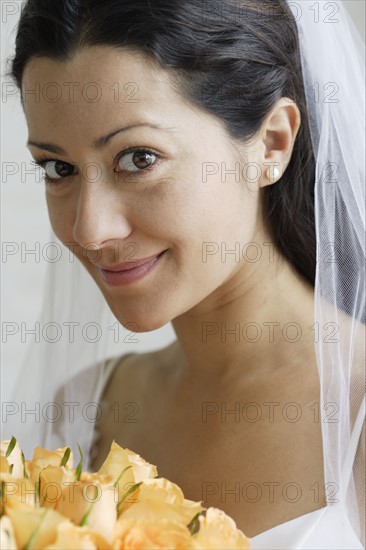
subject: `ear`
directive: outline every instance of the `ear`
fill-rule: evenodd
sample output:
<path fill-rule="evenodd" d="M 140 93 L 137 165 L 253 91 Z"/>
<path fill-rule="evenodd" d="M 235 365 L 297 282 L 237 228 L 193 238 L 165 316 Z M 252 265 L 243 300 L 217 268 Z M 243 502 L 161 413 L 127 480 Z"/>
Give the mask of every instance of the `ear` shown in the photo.
<path fill-rule="evenodd" d="M 261 146 L 259 152 L 260 156 L 259 161 L 261 168 L 261 177 L 259 183 L 259 187 L 263 187 L 273 184 L 281 178 L 287 166 L 290 161 L 295 141 L 301 122 L 301 116 L 298 106 L 290 99 L 283 96 L 276 104 L 262 125 L 260 142 Z"/>

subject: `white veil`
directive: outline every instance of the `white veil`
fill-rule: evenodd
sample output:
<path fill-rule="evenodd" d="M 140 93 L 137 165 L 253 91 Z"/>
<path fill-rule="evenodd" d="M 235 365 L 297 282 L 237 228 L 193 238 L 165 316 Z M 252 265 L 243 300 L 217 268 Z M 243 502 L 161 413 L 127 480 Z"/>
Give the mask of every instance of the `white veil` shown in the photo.
<path fill-rule="evenodd" d="M 364 362 L 365 304 L 365 154 L 364 130 L 365 110 L 365 73 L 364 44 L 342 1 L 293 2 L 286 0 L 298 24 L 304 82 L 314 154 L 317 165 L 315 187 L 315 210 L 318 257 L 316 272 L 314 321 L 318 334 L 315 344 L 321 386 L 320 405 L 326 490 L 329 507 L 337 500 L 344 502 L 351 523 L 360 541 L 365 503 L 363 466 L 360 459 L 361 445 L 353 469 L 347 454 L 356 417 L 364 404 L 365 388 Z M 6 432 L 15 435 L 27 455 L 31 455 L 35 444 L 52 448 L 69 445 L 77 456 L 77 443 L 81 444 L 85 457 L 84 467 L 88 468 L 88 455 L 94 428 L 93 416 L 99 411 L 93 403 L 97 402 L 103 382 L 103 364 L 108 357 L 110 343 L 119 338 L 122 350 L 124 337 L 134 338 L 122 327 L 117 331 L 116 321 L 97 286 L 83 267 L 61 244 L 64 253 L 59 261 L 49 265 L 40 327 L 49 326 L 39 343 L 34 345 L 26 359 L 13 400 L 13 410 L 7 417 Z M 21 402 L 29 409 L 34 409 L 40 402 L 37 422 L 33 413 L 20 416 Z M 57 333 L 57 327 L 47 323 L 56 323 L 63 331 L 58 341 L 49 342 Z M 74 338 L 69 338 L 72 326 L 64 323 L 76 323 Z M 84 373 L 82 387 L 77 378 Z M 58 387 L 65 389 L 56 397 Z M 87 368 L 90 376 L 84 376 Z"/>
<path fill-rule="evenodd" d="M 317 242 L 317 262 L 315 288 L 315 326 L 319 333 L 315 339 L 315 345 L 320 381 L 320 415 L 322 429 L 325 485 L 328 507 L 339 500 L 345 505 L 348 517 L 360 539 L 365 516 L 365 492 L 364 469 L 360 456 L 363 447 L 361 440 L 353 468 L 351 463 L 352 453 L 351 435 L 358 412 L 360 420 L 365 421 L 365 322 L 366 288 L 365 265 L 365 104 L 365 46 L 343 3 L 322 1 L 310 6 L 309 2 L 288 2 L 298 23 L 301 55 L 307 105 L 316 166 L 315 189 L 315 215 Z"/>
<path fill-rule="evenodd" d="M 94 428 L 100 416 L 100 407 L 97 402 L 104 383 L 104 365 L 116 343 L 121 342 L 120 349 L 123 355 L 123 340 L 134 336 L 121 327 L 107 305 L 101 292 L 82 265 L 51 231 L 49 242 L 58 243 L 58 250 L 62 250 L 57 262 L 48 263 L 38 332 L 40 337 L 29 345 L 25 360 L 15 385 L 15 393 L 5 405 L 3 419 L 7 436 L 15 435 L 27 459 L 31 458 L 35 445 L 51 448 L 71 446 L 75 456 L 79 456 L 77 443 L 84 452 L 84 469 L 88 468 L 90 447 Z"/>

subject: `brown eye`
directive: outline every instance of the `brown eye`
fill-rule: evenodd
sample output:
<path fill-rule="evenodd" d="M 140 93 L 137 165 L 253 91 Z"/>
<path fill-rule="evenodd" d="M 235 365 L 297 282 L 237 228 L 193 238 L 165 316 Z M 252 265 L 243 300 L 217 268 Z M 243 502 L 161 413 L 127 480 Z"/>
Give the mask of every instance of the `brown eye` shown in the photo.
<path fill-rule="evenodd" d="M 150 167 L 155 163 L 154 159 L 158 156 L 150 151 L 144 150 L 134 150 L 136 151 L 131 151 L 122 155 L 117 163 L 122 170 L 132 172 L 138 172 L 145 169 Z"/>
<path fill-rule="evenodd" d="M 73 174 L 74 168 L 73 166 L 65 162 L 61 161 L 49 161 L 44 163 L 43 167 L 46 173 L 47 177 L 53 180 L 60 179 L 67 177 Z"/>

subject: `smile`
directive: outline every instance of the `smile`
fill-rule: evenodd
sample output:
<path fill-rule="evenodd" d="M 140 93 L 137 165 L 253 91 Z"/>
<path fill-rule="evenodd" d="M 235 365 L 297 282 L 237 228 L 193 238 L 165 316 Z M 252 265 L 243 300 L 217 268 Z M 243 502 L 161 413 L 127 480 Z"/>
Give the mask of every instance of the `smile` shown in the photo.
<path fill-rule="evenodd" d="M 124 269 L 120 271 L 111 271 L 98 267 L 101 277 L 109 286 L 120 286 L 127 285 L 142 279 L 144 277 L 149 273 L 160 263 L 160 259 L 164 256 L 167 251 L 167 249 L 154 257 L 148 260 L 147 262 L 132 268 Z"/>

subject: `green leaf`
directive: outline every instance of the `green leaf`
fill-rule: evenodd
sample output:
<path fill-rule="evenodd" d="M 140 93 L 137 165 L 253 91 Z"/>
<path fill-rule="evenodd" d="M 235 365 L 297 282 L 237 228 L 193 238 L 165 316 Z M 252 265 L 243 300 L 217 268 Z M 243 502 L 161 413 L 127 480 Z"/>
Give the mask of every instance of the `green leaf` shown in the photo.
<path fill-rule="evenodd" d="M 79 481 L 81 476 L 83 464 L 83 453 L 78 443 L 78 447 L 80 455 L 80 461 L 76 469 L 75 474 L 76 480 Z"/>
<path fill-rule="evenodd" d="M 126 492 L 121 499 L 117 504 L 117 515 L 119 514 L 121 506 L 128 496 L 129 496 L 136 491 L 135 490 L 143 483 L 142 481 L 135 484 L 126 491 Z"/>
<path fill-rule="evenodd" d="M 39 480 L 35 482 L 35 502 L 40 503 L 40 482 Z"/>
<path fill-rule="evenodd" d="M 46 466 L 42 468 L 39 473 L 38 482 L 37 480 L 35 484 L 36 492 L 36 502 L 39 503 L 40 503 L 40 496 L 41 478 L 42 470 L 47 469 L 48 466 Z M 46 492 L 45 503 L 47 499 L 47 494 Z"/>
<path fill-rule="evenodd" d="M 23 451 L 21 451 L 21 458 L 23 466 L 23 474 L 24 478 L 28 478 L 29 480 L 29 476 L 26 469 L 25 458 Z"/>
<path fill-rule="evenodd" d="M 11 464 L 9 467 L 9 473 L 12 474 L 14 466 L 14 464 Z"/>
<path fill-rule="evenodd" d="M 191 535 L 195 534 L 199 529 L 199 522 L 198 518 L 202 513 L 203 512 L 198 512 L 192 519 L 188 526 L 187 526 L 190 531 Z"/>
<path fill-rule="evenodd" d="M 37 536 L 40 529 L 41 525 L 44 520 L 45 516 L 48 511 L 48 509 L 46 509 L 43 514 L 42 516 L 39 524 L 31 535 L 28 541 L 24 547 L 23 546 L 22 550 L 31 550 L 33 545 L 35 541 L 36 536 Z"/>
<path fill-rule="evenodd" d="M 67 447 L 63 456 L 60 463 L 60 467 L 66 466 L 67 463 L 70 457 L 71 451 L 70 447 Z"/>
<path fill-rule="evenodd" d="M 94 504 L 93 502 L 81 520 L 79 524 L 79 526 L 83 526 L 87 525 L 88 519 Z"/>
<path fill-rule="evenodd" d="M 9 458 L 8 457 L 11 453 L 13 450 L 15 446 L 17 441 L 15 437 L 13 435 L 9 443 L 5 456 L 5 458 Z"/>
<path fill-rule="evenodd" d="M 130 465 L 123 469 L 121 473 L 115 482 L 113 486 L 116 487 L 117 487 L 118 484 L 125 472 L 127 470 L 133 467 L 131 466 L 133 465 Z"/>
<path fill-rule="evenodd" d="M 88 520 L 93 507 L 95 503 L 93 501 L 90 506 L 86 513 L 84 515 L 79 524 L 79 526 L 83 526 L 87 525 Z M 98 493 L 98 489 L 97 487 L 93 487 L 95 488 L 94 500 L 95 499 Z"/>

